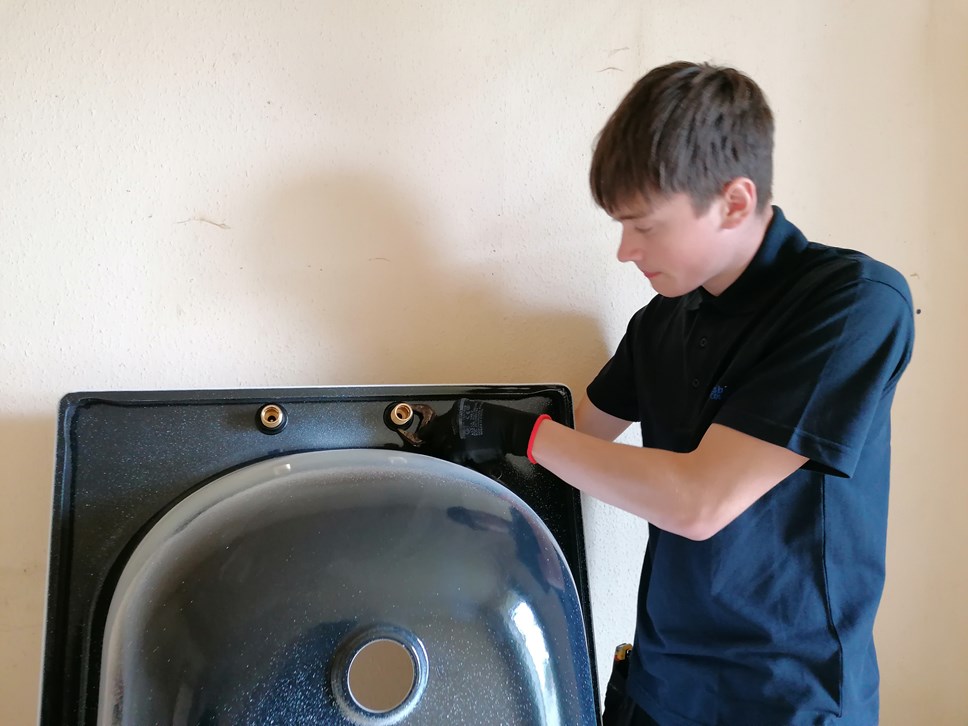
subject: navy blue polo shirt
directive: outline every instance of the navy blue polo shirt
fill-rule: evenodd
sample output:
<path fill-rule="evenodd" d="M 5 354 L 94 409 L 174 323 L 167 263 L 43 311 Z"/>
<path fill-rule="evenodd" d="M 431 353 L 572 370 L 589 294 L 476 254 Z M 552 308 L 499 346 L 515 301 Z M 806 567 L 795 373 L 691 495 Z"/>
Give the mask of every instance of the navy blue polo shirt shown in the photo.
<path fill-rule="evenodd" d="M 757 254 L 742 275 L 717 298 L 701 288 L 675 299 L 657 295 L 633 317 L 616 352 L 588 388 L 589 399 L 602 411 L 641 424 L 643 446 L 679 452 L 693 451 L 711 423 L 718 423 L 804 455 L 810 462 L 773 488 L 715 536 L 699 543 L 651 526 L 639 592 L 637 628 L 628 684 L 629 695 L 660 724 L 784 725 L 791 724 L 876 724 L 878 716 L 878 674 L 872 630 L 884 580 L 890 449 L 890 409 L 896 384 L 910 357 L 913 339 L 912 303 L 908 286 L 899 272 L 861 253 L 810 243 L 777 207 Z"/>

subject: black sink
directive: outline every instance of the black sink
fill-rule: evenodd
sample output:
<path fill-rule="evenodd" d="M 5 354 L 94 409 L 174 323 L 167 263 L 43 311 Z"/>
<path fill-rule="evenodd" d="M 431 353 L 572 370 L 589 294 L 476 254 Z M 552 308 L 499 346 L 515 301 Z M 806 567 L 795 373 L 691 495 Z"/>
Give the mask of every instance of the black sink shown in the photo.
<path fill-rule="evenodd" d="M 60 411 L 41 724 L 500 724 L 597 724 L 597 694 L 578 492 L 517 456 L 478 472 L 422 454 L 405 440 L 417 423 L 396 430 L 386 413 L 396 401 L 445 412 L 459 396 L 481 397 L 571 423 L 571 394 L 562 386 L 437 386 L 83 394 L 65 396 Z"/>

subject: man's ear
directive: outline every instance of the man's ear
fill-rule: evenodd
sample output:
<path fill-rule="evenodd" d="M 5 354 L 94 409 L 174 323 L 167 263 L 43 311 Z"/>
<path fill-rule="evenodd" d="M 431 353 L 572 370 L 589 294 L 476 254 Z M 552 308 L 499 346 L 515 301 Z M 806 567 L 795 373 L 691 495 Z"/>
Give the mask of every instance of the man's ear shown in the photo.
<path fill-rule="evenodd" d="M 722 225 L 723 229 L 734 229 L 755 213 L 757 205 L 757 192 L 755 184 L 751 179 L 744 177 L 737 177 L 726 184 L 722 194 L 723 210 Z"/>

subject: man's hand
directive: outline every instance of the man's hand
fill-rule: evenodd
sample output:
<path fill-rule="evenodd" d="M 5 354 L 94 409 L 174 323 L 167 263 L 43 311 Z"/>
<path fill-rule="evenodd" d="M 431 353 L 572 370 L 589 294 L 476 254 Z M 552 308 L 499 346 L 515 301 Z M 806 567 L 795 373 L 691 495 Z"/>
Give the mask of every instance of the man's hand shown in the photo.
<path fill-rule="evenodd" d="M 439 415 L 418 433 L 427 451 L 450 459 L 461 464 L 471 463 L 482 464 L 499 460 L 505 455 L 526 456 L 537 423 L 547 417 L 519 411 L 511 408 L 461 397 L 447 413 Z"/>

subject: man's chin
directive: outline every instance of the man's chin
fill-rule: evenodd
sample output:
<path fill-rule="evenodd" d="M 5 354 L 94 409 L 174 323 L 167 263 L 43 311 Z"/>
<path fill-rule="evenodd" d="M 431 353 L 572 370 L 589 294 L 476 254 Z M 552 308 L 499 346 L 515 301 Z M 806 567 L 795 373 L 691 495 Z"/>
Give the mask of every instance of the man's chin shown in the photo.
<path fill-rule="evenodd" d="M 689 290 L 680 289 L 681 286 L 677 285 L 675 281 L 671 279 L 663 273 L 658 273 L 647 280 L 656 293 L 665 297 L 677 297 L 687 293 Z"/>

